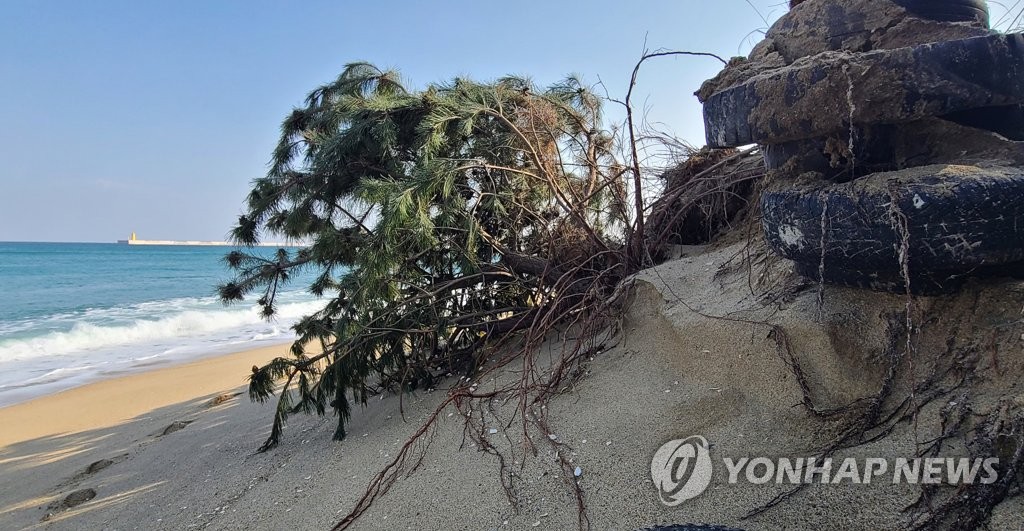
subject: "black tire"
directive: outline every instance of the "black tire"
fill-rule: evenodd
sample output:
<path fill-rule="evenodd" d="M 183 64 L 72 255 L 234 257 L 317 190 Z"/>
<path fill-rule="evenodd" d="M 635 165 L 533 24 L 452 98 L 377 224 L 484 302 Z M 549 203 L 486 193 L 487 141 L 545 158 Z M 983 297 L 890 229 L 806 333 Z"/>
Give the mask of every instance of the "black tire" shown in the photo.
<path fill-rule="evenodd" d="M 896 170 L 895 155 L 891 140 L 893 126 L 857 127 L 853 162 L 843 153 L 849 150 L 849 137 L 848 133 L 830 138 L 820 138 L 796 141 L 780 144 L 762 146 L 762 150 L 766 169 L 776 171 L 784 171 L 791 174 L 800 174 L 806 172 L 817 172 L 826 179 L 842 182 L 848 181 L 855 177 L 885 171 Z"/>
<path fill-rule="evenodd" d="M 708 145 L 712 147 L 734 147 L 749 144 L 775 144 L 839 134 L 849 127 L 850 119 L 856 124 L 895 124 L 983 107 L 1024 104 L 1024 34 L 998 34 L 989 36 L 940 42 L 905 48 L 823 58 L 761 74 L 708 97 L 703 105 Z M 849 92 L 853 105 L 852 112 L 846 96 Z"/>
<path fill-rule="evenodd" d="M 916 295 L 937 295 L 953 293 L 959 290 L 970 278 L 981 277 L 1007 277 L 1020 278 L 1024 277 L 1024 261 L 998 266 L 979 267 L 966 271 L 928 271 L 910 270 L 911 292 Z M 824 275 L 825 283 L 893 293 L 906 293 L 906 284 L 903 276 L 892 272 L 863 271 L 834 268 L 826 268 Z M 794 271 L 799 274 L 816 282 L 820 280 L 820 263 L 808 263 L 794 262 Z"/>
<path fill-rule="evenodd" d="M 977 22 L 983 24 L 987 27 L 989 23 L 989 14 L 987 2 L 983 0 L 893 0 L 893 2 L 903 7 L 916 16 L 933 20 L 947 22 Z"/>
<path fill-rule="evenodd" d="M 827 138 L 800 140 L 781 144 L 761 146 L 766 169 L 795 175 L 813 171 L 834 182 L 846 182 L 854 178 L 880 172 L 893 171 L 900 168 L 958 161 L 968 157 L 972 160 L 1013 160 L 1024 164 L 1024 105 L 1008 106 L 978 108 L 942 116 L 942 120 L 980 130 L 976 132 L 953 126 L 945 130 L 937 128 L 935 120 L 893 125 L 878 125 L 855 128 L 854 159 L 849 159 L 849 136 L 846 132 Z M 1013 141 L 1017 143 L 1018 157 L 994 155 L 998 150 L 1008 154 Z M 1000 140 L 984 135 L 982 131 L 996 132 L 1007 140 Z M 936 135 L 943 135 L 953 141 L 936 143 Z"/>
<path fill-rule="evenodd" d="M 899 254 L 904 238 L 893 218 L 905 217 L 908 237 L 906 253 L 913 291 L 919 293 L 939 291 L 962 276 L 999 270 L 1002 274 L 1011 273 L 1024 258 L 1024 168 L 982 167 L 936 165 L 894 172 L 876 174 L 838 185 L 821 182 L 765 192 L 761 200 L 763 227 L 767 243 L 778 254 L 801 264 L 801 273 L 816 279 L 819 264 L 824 260 L 825 280 L 889 291 L 904 292 Z"/>
<path fill-rule="evenodd" d="M 1014 141 L 1024 141 L 1024 105 L 1015 105 L 1011 106 L 988 107 L 957 112 L 942 117 L 946 119 L 964 125 L 994 132 Z"/>
<path fill-rule="evenodd" d="M 844 51 L 856 53 L 913 46 L 933 42 L 963 39 L 989 34 L 986 11 L 982 2 L 980 11 L 976 0 L 918 0 L 902 2 L 889 2 L 882 0 L 823 0 L 802 3 L 780 18 L 765 34 L 768 49 L 780 54 L 787 65 L 802 57 L 808 57 L 827 51 Z M 893 33 L 889 30 L 898 24 L 901 28 Z M 764 57 L 755 53 L 751 58 Z"/>

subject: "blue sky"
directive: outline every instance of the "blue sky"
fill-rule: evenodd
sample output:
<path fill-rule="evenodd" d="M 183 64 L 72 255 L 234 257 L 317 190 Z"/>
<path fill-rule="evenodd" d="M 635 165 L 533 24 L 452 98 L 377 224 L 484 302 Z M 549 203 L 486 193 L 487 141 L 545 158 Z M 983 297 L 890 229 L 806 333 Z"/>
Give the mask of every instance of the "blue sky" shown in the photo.
<path fill-rule="evenodd" d="M 713 52 L 725 56 L 745 54 L 753 43 L 749 35 L 783 13 L 782 0 L 706 0 L 644 1 L 641 8 L 610 0 L 485 2 L 436 0 L 430 2 L 254 1 L 103 2 L 11 0 L 4 3 L 0 31 L 0 241 L 114 241 L 136 230 L 140 238 L 223 239 L 238 215 L 251 180 L 263 174 L 282 119 L 312 88 L 335 77 L 347 62 L 364 61 L 398 69 L 412 88 L 462 75 L 486 81 L 508 73 L 528 75 L 542 85 L 576 72 L 590 82 L 603 81 L 612 96 L 624 96 L 630 71 L 645 47 Z M 683 140 L 703 144 L 700 108 L 692 93 L 721 67 L 715 60 L 679 57 L 651 63 L 641 74 L 637 101 L 646 107 L 649 120 L 663 123 Z"/>

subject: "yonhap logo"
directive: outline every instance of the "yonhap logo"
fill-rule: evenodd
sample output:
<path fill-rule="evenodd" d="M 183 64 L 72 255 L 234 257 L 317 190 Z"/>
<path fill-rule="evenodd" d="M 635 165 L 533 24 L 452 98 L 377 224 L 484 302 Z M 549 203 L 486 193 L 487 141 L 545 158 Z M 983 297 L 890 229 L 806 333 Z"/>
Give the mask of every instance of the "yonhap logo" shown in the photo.
<path fill-rule="evenodd" d="M 720 457 L 725 470 L 728 474 L 727 484 L 734 485 L 743 480 L 752 485 L 806 485 L 813 484 L 832 485 L 841 484 L 868 485 L 873 483 L 910 484 L 989 485 L 998 481 L 1001 468 L 999 458 L 982 456 L 932 457 L 854 457 L 838 458 L 812 455 L 801 457 Z M 651 476 L 661 502 L 668 506 L 677 506 L 702 494 L 710 485 L 714 468 L 710 454 L 710 444 L 704 436 L 695 435 L 667 442 L 656 451 L 651 463 Z"/>
<path fill-rule="evenodd" d="M 668 506 L 676 506 L 701 494 L 706 490 L 712 480 L 712 462 L 709 452 L 709 443 L 704 437 L 696 435 L 687 438 L 669 441 L 659 448 L 652 459 L 651 468 L 651 476 L 659 493 L 662 503 Z"/>

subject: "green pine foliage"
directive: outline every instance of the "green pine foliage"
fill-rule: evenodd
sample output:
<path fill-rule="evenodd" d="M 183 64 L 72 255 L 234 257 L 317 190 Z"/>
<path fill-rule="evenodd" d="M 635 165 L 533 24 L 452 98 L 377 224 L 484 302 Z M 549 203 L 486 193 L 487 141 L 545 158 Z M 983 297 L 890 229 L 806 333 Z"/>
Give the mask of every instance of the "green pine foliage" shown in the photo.
<path fill-rule="evenodd" d="M 298 337 L 289 354 L 252 371 L 249 397 L 260 402 L 278 396 L 272 433 L 262 449 L 278 444 L 287 415 L 297 412 L 338 414 L 337 439 L 343 438 L 353 403 L 364 403 L 375 393 L 408 391 L 433 386 L 439 377 L 454 372 L 471 374 L 490 341 L 532 326 L 538 315 L 575 290 L 565 279 L 583 271 L 615 271 L 615 253 L 630 231 L 625 167 L 616 160 L 613 136 L 602 128 L 601 101 L 573 76 L 543 91 L 524 78 L 510 77 L 486 84 L 459 78 L 415 93 L 403 86 L 398 75 L 365 63 L 349 64 L 335 81 L 316 89 L 284 121 L 267 175 L 256 180 L 232 236 L 241 244 L 255 244 L 265 237 L 284 237 L 311 244 L 293 253 L 283 249 L 270 259 L 235 251 L 224 258 L 237 276 L 219 289 L 224 301 L 236 301 L 254 292 L 267 317 L 274 316 L 276 291 L 301 269 L 315 272 L 309 291 L 327 300 L 323 310 L 300 320 L 294 327 Z"/>

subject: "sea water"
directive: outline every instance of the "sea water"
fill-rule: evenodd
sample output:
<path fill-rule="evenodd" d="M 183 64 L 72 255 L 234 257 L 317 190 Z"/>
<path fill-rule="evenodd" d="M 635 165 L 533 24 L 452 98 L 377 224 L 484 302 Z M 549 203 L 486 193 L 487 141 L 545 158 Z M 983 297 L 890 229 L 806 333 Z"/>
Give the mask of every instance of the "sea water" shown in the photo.
<path fill-rule="evenodd" d="M 244 301 L 225 306 L 216 295 L 216 286 L 233 277 L 222 259 L 232 248 L 191 246 L 141 246 L 117 244 L 43 243 L 0 243 L 0 407 L 111 376 L 210 355 L 290 342 L 295 336 L 289 327 L 300 317 L 321 309 L 325 302 L 305 292 L 301 276 L 279 293 L 276 318 L 270 322 L 260 316 L 256 301 L 258 293 Z M 259 248 L 252 252 L 271 254 L 275 249 Z"/>

